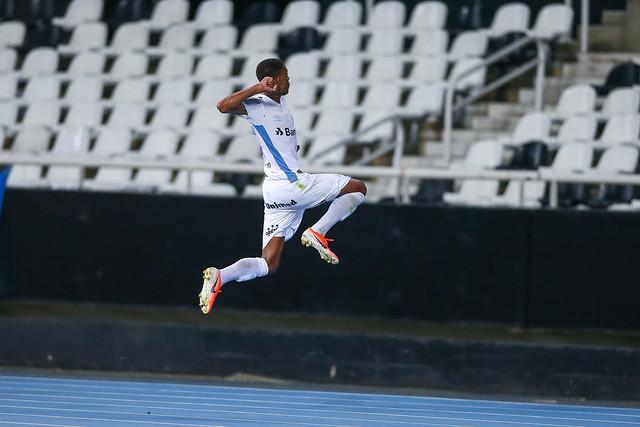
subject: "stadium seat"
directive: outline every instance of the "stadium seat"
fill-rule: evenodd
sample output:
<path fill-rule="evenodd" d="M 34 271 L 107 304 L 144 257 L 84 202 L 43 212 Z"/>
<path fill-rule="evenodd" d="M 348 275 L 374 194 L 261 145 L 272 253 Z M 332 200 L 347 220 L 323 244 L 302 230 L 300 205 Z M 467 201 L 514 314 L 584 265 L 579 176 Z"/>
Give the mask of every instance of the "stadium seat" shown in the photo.
<path fill-rule="evenodd" d="M 62 155 L 86 154 L 89 150 L 89 134 L 84 128 L 66 127 L 61 129 L 56 136 L 52 151 L 53 154 Z"/>
<path fill-rule="evenodd" d="M 416 83 L 429 82 L 437 82 L 444 81 L 445 79 L 447 68 L 447 62 L 445 58 L 440 56 L 428 56 L 424 57 L 420 57 L 413 66 L 409 76 L 409 80 Z"/>
<path fill-rule="evenodd" d="M 217 102 L 232 93 L 232 85 L 230 81 L 224 80 L 211 80 L 204 84 L 199 90 L 196 96 L 195 103 L 204 106 L 215 107 Z"/>
<path fill-rule="evenodd" d="M 396 81 L 402 77 L 403 71 L 403 62 L 396 57 L 392 56 L 384 56 L 373 59 L 366 72 L 366 78 L 369 82 Z"/>
<path fill-rule="evenodd" d="M 199 5 L 195 15 L 195 19 L 190 23 L 200 29 L 208 29 L 212 27 L 227 25 L 232 22 L 233 14 L 233 2 L 230 0 L 205 0 Z"/>
<path fill-rule="evenodd" d="M 173 50 L 183 50 L 192 48 L 194 46 L 196 34 L 195 29 L 186 25 L 179 25 L 170 27 L 162 33 L 158 47 L 161 49 L 170 51 Z"/>
<path fill-rule="evenodd" d="M 318 120 L 314 128 L 314 132 L 317 136 L 321 135 L 334 134 L 344 137 L 348 136 L 352 130 L 352 126 L 353 116 L 349 109 L 325 109 L 320 115 Z"/>
<path fill-rule="evenodd" d="M 177 52 L 173 52 L 168 54 L 161 59 L 157 70 L 155 76 L 161 79 L 167 79 L 183 77 L 191 74 L 193 69 L 194 61 L 193 56 Z"/>
<path fill-rule="evenodd" d="M 357 103 L 358 89 L 352 82 L 344 81 L 330 80 L 326 86 L 321 101 L 321 105 L 324 110 L 332 108 L 349 108 L 354 107 Z"/>
<path fill-rule="evenodd" d="M 218 51 L 230 51 L 236 47 L 238 36 L 238 31 L 236 27 L 229 25 L 227 26 L 221 26 L 208 29 L 199 44 L 199 49 L 204 51 L 207 54 Z"/>
<path fill-rule="evenodd" d="M 454 40 L 450 48 L 447 56 L 451 59 L 454 60 L 471 57 L 482 57 L 486 52 L 488 44 L 488 38 L 483 32 L 477 31 L 466 31 L 459 34 Z"/>
<path fill-rule="evenodd" d="M 248 161 L 252 162 L 257 161 L 260 157 L 260 146 L 257 144 L 255 136 L 250 135 L 233 138 L 223 155 L 225 160 L 234 162 L 243 161 Z"/>
<path fill-rule="evenodd" d="M 529 33 L 535 37 L 550 39 L 561 37 L 569 36 L 572 27 L 574 14 L 572 8 L 563 4 L 550 4 L 543 7 L 539 13 L 533 26 Z"/>
<path fill-rule="evenodd" d="M 97 137 L 95 144 L 91 152 L 96 155 L 103 156 L 109 156 L 122 155 L 128 153 L 131 144 L 132 136 L 132 132 L 128 129 L 122 128 L 110 127 L 108 128 L 104 128 Z"/>
<path fill-rule="evenodd" d="M 301 80 L 309 80 L 317 78 L 319 70 L 319 59 L 316 55 L 309 53 L 294 53 L 287 58 L 286 65 L 288 72 L 291 81 L 296 83 Z M 296 91 L 297 89 L 297 83 L 296 85 Z"/>
<path fill-rule="evenodd" d="M 405 23 L 406 11 L 406 7 L 403 2 L 396 0 L 386 0 L 375 3 L 370 13 L 366 22 L 366 27 L 370 30 L 376 31 L 380 29 L 399 29 Z"/>
<path fill-rule="evenodd" d="M 602 115 L 606 117 L 623 114 L 634 114 L 640 112 L 640 89 L 632 87 L 633 88 L 617 88 L 610 91 L 604 101 L 602 109 Z"/>
<path fill-rule="evenodd" d="M 278 27 L 270 24 L 255 24 L 248 28 L 245 32 L 238 48 L 241 52 L 253 53 L 254 52 L 266 52 L 274 51 L 278 45 Z"/>
<path fill-rule="evenodd" d="M 102 122 L 103 108 L 99 103 L 93 102 L 79 102 L 75 101 L 71 106 L 64 121 L 64 126 L 69 127 L 83 127 L 92 128 L 99 127 Z"/>
<path fill-rule="evenodd" d="M 361 142 L 370 143 L 380 141 L 391 141 L 395 134 L 395 127 L 393 122 L 389 121 L 382 123 L 377 123 L 381 120 L 393 115 L 397 113 L 397 110 L 393 108 L 380 108 L 376 109 L 367 109 L 360 121 L 358 127 L 357 131 L 364 131 L 363 134 L 358 135 L 357 140 Z M 376 126 L 366 131 L 366 129 L 375 124 Z"/>
<path fill-rule="evenodd" d="M 178 135 L 169 129 L 158 129 L 149 133 L 145 139 L 143 144 L 138 153 L 138 154 L 147 158 L 162 158 L 170 156 L 176 153 L 178 145 Z"/>
<path fill-rule="evenodd" d="M 153 28 L 162 29 L 170 27 L 172 25 L 184 22 L 187 20 L 189 11 L 189 2 L 186 0 L 161 0 L 156 3 L 149 20 L 145 22 L 145 23 Z"/>
<path fill-rule="evenodd" d="M 141 50 L 148 47 L 149 37 L 149 28 L 143 24 L 137 23 L 124 23 L 117 28 L 113 37 L 113 39 L 108 49 L 116 53 L 124 53 L 133 50 Z"/>
<path fill-rule="evenodd" d="M 381 28 L 383 29 L 378 29 L 373 33 L 368 42 L 366 48 L 366 53 L 371 56 L 375 57 L 383 55 L 396 55 L 402 53 L 403 43 L 403 37 L 401 33 L 396 30 L 391 30 Z"/>
<path fill-rule="evenodd" d="M 12 188 L 32 188 L 45 186 L 46 182 L 41 178 L 42 170 L 41 166 L 29 165 L 14 165 L 11 169 L 7 182 L 7 187 Z"/>
<path fill-rule="evenodd" d="M 457 83 L 455 87 L 458 90 L 467 90 L 476 87 L 482 86 L 484 83 L 487 69 L 483 65 L 481 67 L 460 79 Z M 464 58 L 456 62 L 451 71 L 449 76 L 449 80 L 455 79 L 459 76 L 461 76 L 466 72 L 482 64 L 482 60 L 479 58 Z"/>
<path fill-rule="evenodd" d="M 497 180 L 480 180 L 468 179 L 461 182 L 459 191 L 452 193 L 444 193 L 443 198 L 444 202 L 448 204 L 461 205 L 488 205 L 497 194 L 499 183 Z M 470 146 L 463 163 L 463 168 L 480 169 L 494 169 L 502 163 L 503 148 L 500 143 L 493 141 L 481 141 L 475 143 Z"/>
<path fill-rule="evenodd" d="M 64 16 L 60 17 L 56 17 L 52 19 L 53 24 L 65 28 L 70 28 L 78 26 L 83 23 L 99 21 L 102 15 L 103 9 L 103 0 L 72 0 L 68 5 Z"/>
<path fill-rule="evenodd" d="M 519 207 L 532 208 L 537 208 L 541 206 L 545 191 L 546 184 L 542 181 L 524 181 L 510 180 L 507 185 L 505 192 L 501 195 L 489 198 L 490 203 L 499 206 Z M 522 191 L 522 204 L 520 199 Z"/>
<path fill-rule="evenodd" d="M 640 85 L 640 64 L 633 61 L 627 61 L 613 67 L 609 72 L 603 85 L 596 85 L 594 86 L 599 95 L 607 95 L 612 90 L 617 88 L 630 87 Z"/>
<path fill-rule="evenodd" d="M 155 112 L 148 127 L 152 129 L 158 129 L 165 128 L 182 130 L 181 129 L 186 125 L 190 111 L 184 106 L 172 104 L 168 105 L 164 105 L 155 110 Z"/>
<path fill-rule="evenodd" d="M 34 48 L 28 52 L 22 65 L 20 72 L 24 76 L 32 76 L 46 74 L 52 74 L 56 72 L 58 65 L 58 54 L 54 49 L 43 47 L 41 48 Z"/>
<path fill-rule="evenodd" d="M 510 163 L 507 168 L 514 170 L 535 170 L 546 165 L 549 157 L 549 148 L 543 141 L 531 141 L 529 142 L 525 142 L 520 145 L 513 147 L 514 152 Z"/>
<path fill-rule="evenodd" d="M 26 33 L 26 26 L 23 22 L 17 21 L 6 21 L 1 23 L 0 24 L 0 47 L 19 47 L 23 45 Z"/>
<path fill-rule="evenodd" d="M 529 27 L 530 9 L 525 3 L 509 3 L 500 6 L 494 14 L 491 26 L 487 29 L 487 33 L 492 37 L 498 37 L 513 32 L 522 33 L 526 32 Z"/>
<path fill-rule="evenodd" d="M 571 116 L 564 120 L 555 139 L 558 143 L 577 142 L 585 142 L 592 141 L 595 137 L 597 126 L 597 121 L 595 115 L 574 115 L 576 116 Z"/>
<path fill-rule="evenodd" d="M 17 104 L 13 102 L 9 103 L 5 102 L 0 102 L 0 126 L 5 128 L 13 126 L 16 122 L 18 115 L 18 108 Z"/>
<path fill-rule="evenodd" d="M 400 87 L 396 84 L 390 83 L 377 83 L 371 85 L 368 89 L 362 101 L 361 106 L 365 111 L 380 109 L 386 109 L 398 107 L 400 103 L 401 91 Z"/>
<path fill-rule="evenodd" d="M 331 3 L 327 11 L 322 24 L 325 28 L 332 29 L 350 27 L 350 28 L 358 26 L 362 21 L 362 16 L 363 12 L 361 3 L 348 0 L 339 0 Z"/>
<path fill-rule="evenodd" d="M 130 79 L 126 80 L 121 80 L 116 86 L 110 99 L 117 104 L 120 103 L 142 103 L 147 101 L 149 96 L 150 86 L 148 81 L 141 79 Z"/>
<path fill-rule="evenodd" d="M 99 22 L 91 22 L 78 25 L 73 31 L 68 44 L 59 46 L 60 51 L 65 52 L 81 52 L 93 49 L 100 49 L 106 47 L 107 37 L 107 27 L 105 23 Z"/>
<path fill-rule="evenodd" d="M 109 73 L 109 74 L 113 79 L 118 80 L 129 77 L 139 77 L 144 76 L 147 72 L 149 60 L 147 56 L 143 54 L 135 52 L 126 52 L 117 56 Z"/>
<path fill-rule="evenodd" d="M 302 108 L 307 108 L 313 105 L 316 97 L 316 87 L 314 83 L 305 81 L 295 83 L 295 87 L 285 98 L 288 106 L 293 109 Z M 296 124 L 298 122 L 296 113 Z"/>
<path fill-rule="evenodd" d="M 282 27 L 290 29 L 298 27 L 308 26 L 313 27 L 317 25 L 319 21 L 320 9 L 320 4 L 315 0 L 296 0 L 287 4 L 283 12 L 283 15 L 280 23 Z"/>
<path fill-rule="evenodd" d="M 590 145 L 582 143 L 569 143 L 561 145 L 556 155 L 550 168 L 557 171 L 562 171 L 581 172 L 590 169 L 593 159 L 593 149 Z M 558 184 L 558 201 L 560 206 L 570 207 L 586 202 L 586 188 L 584 184 Z"/>
<path fill-rule="evenodd" d="M 567 117 L 572 115 L 581 114 L 589 114 L 593 112 L 595 108 L 596 96 L 596 92 L 591 86 L 585 85 L 573 85 L 563 90 L 561 94 L 555 110 L 558 115 Z"/>
<path fill-rule="evenodd" d="M 230 56 L 223 53 L 213 53 L 201 58 L 198 63 L 195 70 L 194 77 L 197 79 L 205 82 L 212 79 L 219 79 L 231 76 L 233 67 L 233 58 Z"/>
<path fill-rule="evenodd" d="M 197 108 L 189 124 L 190 131 L 193 130 L 203 130 L 222 131 L 226 129 L 228 124 L 228 116 L 224 114 L 220 114 L 212 103 L 211 105 L 203 105 Z"/>
<path fill-rule="evenodd" d="M 14 153 L 25 153 L 40 154 L 46 152 L 48 148 L 52 134 L 47 128 L 33 126 L 35 127 L 26 127 L 18 132 L 15 137 L 11 150 Z"/>
<path fill-rule="evenodd" d="M 321 156 L 316 158 L 317 155 L 322 153 L 326 150 L 330 148 L 343 139 L 340 135 L 320 135 L 311 142 L 310 147 L 304 159 L 303 163 L 309 165 L 343 165 L 345 159 L 347 147 L 346 145 L 341 145 Z"/>
<path fill-rule="evenodd" d="M 449 38 L 448 32 L 441 30 L 433 30 L 427 32 L 423 31 L 416 34 L 409 53 L 415 58 L 422 59 L 420 57 L 442 55 L 446 54 Z"/>
<path fill-rule="evenodd" d="M 82 188 L 91 190 L 104 191 L 117 191 L 127 189 L 131 182 L 131 169 L 128 168 L 103 166 L 99 168 L 93 180 L 85 180 L 82 184 Z"/>
<path fill-rule="evenodd" d="M 324 77 L 329 80 L 355 80 L 360 78 L 362 67 L 362 61 L 359 55 L 335 55 L 330 57 L 329 63 L 328 63 Z"/>
<path fill-rule="evenodd" d="M 82 167 L 75 166 L 53 165 L 49 167 L 46 178 L 47 185 L 53 189 L 75 190 L 80 188 L 81 183 L 84 172 Z"/>
<path fill-rule="evenodd" d="M 36 102 L 32 102 L 27 109 L 25 116 L 20 125 L 24 127 L 29 126 L 29 127 L 38 126 L 55 127 L 58 123 L 60 116 L 60 108 L 57 102 L 45 101 L 38 101 Z"/>
<path fill-rule="evenodd" d="M 448 9 L 445 3 L 438 1 L 422 1 L 415 6 L 411 14 L 407 27 L 409 29 L 416 32 L 420 32 L 432 30 L 439 30 L 444 28 L 447 18 Z"/>
<path fill-rule="evenodd" d="M 153 97 L 153 102 L 160 105 L 165 104 L 186 104 L 191 102 L 193 90 L 191 80 L 188 78 L 178 78 L 180 79 L 162 81 L 158 86 Z"/>
<path fill-rule="evenodd" d="M 144 125 L 146 112 L 143 105 L 123 102 L 118 102 L 113 109 L 107 121 L 107 127 L 115 127 L 135 129 L 142 127 Z"/>
<path fill-rule="evenodd" d="M 18 80 L 15 75 L 5 74 L 0 74 L 0 100 L 14 100 L 17 94 Z"/>
<path fill-rule="evenodd" d="M 444 88 L 439 84 L 423 84 L 411 90 L 403 111 L 407 114 L 410 114 L 418 116 L 431 115 L 439 115 L 442 113 L 444 100 Z"/>
<path fill-rule="evenodd" d="M 217 156 L 219 150 L 221 139 L 219 135 L 213 132 L 206 130 L 199 130 L 188 134 L 179 153 L 180 157 L 186 160 L 194 160 L 209 159 Z"/>
<path fill-rule="evenodd" d="M 608 120 L 602 133 L 596 142 L 604 144 L 638 143 L 640 137 L 640 114 L 627 114 L 623 115 L 617 115 L 612 117 Z"/>
<path fill-rule="evenodd" d="M 98 75 L 103 73 L 105 67 L 106 59 L 103 54 L 96 52 L 84 52 L 73 57 L 66 73 L 72 77 L 92 75 Z"/>
<path fill-rule="evenodd" d="M 10 48 L 4 48 L 0 47 L 0 73 L 5 73 L 10 72 L 15 70 L 17 61 L 17 53 L 14 49 Z"/>
<path fill-rule="evenodd" d="M 636 171 L 638 159 L 638 149 L 634 146 L 620 145 L 607 148 L 601 157 L 595 169 L 596 171 L 606 173 L 633 173 Z M 597 195 L 594 199 L 588 201 L 588 205 L 593 208 L 605 208 L 617 203 L 630 203 L 633 198 L 633 187 L 629 185 L 600 185 Z"/>
<path fill-rule="evenodd" d="M 36 76 L 29 80 L 22 95 L 22 100 L 27 102 L 34 101 L 46 101 L 59 99 L 61 85 L 60 84 L 60 80 L 53 76 Z"/>
<path fill-rule="evenodd" d="M 535 140 L 540 140 L 544 141 L 548 139 L 551 127 L 551 120 L 550 116 L 542 112 L 532 112 L 526 114 L 520 118 L 512 135 L 511 142 L 515 144 L 520 144 Z"/>
<path fill-rule="evenodd" d="M 359 51 L 361 43 L 361 36 L 359 32 L 352 28 L 340 28 L 332 31 L 329 35 L 322 50 L 323 54 L 343 54 L 356 53 Z"/>

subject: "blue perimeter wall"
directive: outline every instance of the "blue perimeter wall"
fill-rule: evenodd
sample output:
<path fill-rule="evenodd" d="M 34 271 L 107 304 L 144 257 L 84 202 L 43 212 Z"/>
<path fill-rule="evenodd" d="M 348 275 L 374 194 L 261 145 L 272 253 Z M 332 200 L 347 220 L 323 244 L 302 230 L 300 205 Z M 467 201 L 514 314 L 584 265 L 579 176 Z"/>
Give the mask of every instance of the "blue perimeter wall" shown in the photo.
<path fill-rule="evenodd" d="M 275 276 L 227 286 L 218 303 L 230 308 L 343 314 L 463 322 L 494 322 L 524 327 L 590 327 L 640 329 L 640 317 L 636 302 L 640 299 L 638 251 L 640 247 L 640 214 L 560 210 L 481 209 L 425 206 L 362 205 L 354 216 L 333 228 L 334 247 L 342 263 L 333 267 L 321 261 L 315 251 L 299 246 L 299 234 L 326 210 L 324 206 L 307 212 L 300 230 L 286 246 L 282 266 Z M 263 203 L 259 200 L 132 194 L 22 190 L 7 191 L 0 226 L 0 297 L 147 304 L 194 305 L 201 285 L 201 270 L 208 265 L 223 267 L 242 257 L 260 254 Z"/>

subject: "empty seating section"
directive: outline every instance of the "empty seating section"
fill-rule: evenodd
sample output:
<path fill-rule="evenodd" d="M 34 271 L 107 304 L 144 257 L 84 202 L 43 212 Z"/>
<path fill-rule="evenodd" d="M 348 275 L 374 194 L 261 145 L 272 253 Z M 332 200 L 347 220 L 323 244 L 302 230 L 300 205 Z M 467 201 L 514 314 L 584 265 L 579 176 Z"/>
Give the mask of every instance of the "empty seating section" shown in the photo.
<path fill-rule="evenodd" d="M 327 2 L 296 0 L 285 4 L 278 19 L 268 19 L 248 25 L 235 21 L 233 0 L 155 0 L 148 19 L 122 23 L 114 27 L 102 21 L 104 0 L 71 0 L 64 14 L 52 21 L 65 36 L 56 48 L 38 47 L 23 54 L 17 49 L 25 44 L 26 28 L 22 22 L 0 22 L 0 127 L 7 140 L 3 149 L 18 153 L 50 153 L 61 156 L 85 156 L 193 161 L 256 162 L 261 154 L 245 121 L 218 113 L 215 103 L 233 91 L 256 81 L 255 68 L 258 61 L 284 52 L 292 86 L 286 101 L 293 110 L 303 158 L 310 164 L 346 164 L 347 146 L 327 150 L 357 132 L 357 140 L 367 147 L 394 138 L 396 131 L 392 121 L 373 126 L 396 113 L 408 118 L 439 117 L 442 113 L 446 82 L 480 63 L 487 56 L 491 38 L 511 33 L 524 33 L 545 38 L 567 37 L 573 22 L 573 11 L 562 4 L 547 5 L 534 17 L 526 3 L 508 3 L 497 9 L 488 28 L 450 33 L 445 29 L 449 9 L 444 1 L 420 1 L 415 4 L 394 0 L 375 1 L 368 14 L 362 2 L 345 0 Z M 472 144 L 461 167 L 477 170 L 504 167 L 530 142 L 543 144 L 556 154 L 539 166 L 570 170 L 596 168 L 603 171 L 634 172 L 638 152 L 631 146 L 640 138 L 640 91 L 634 87 L 615 89 L 599 105 L 596 91 L 588 85 L 577 85 L 566 89 L 553 110 L 524 114 L 509 138 Z M 58 188 L 117 189 L 172 192 L 187 190 L 205 194 L 234 195 L 234 186 L 220 182 L 220 175 L 197 170 L 104 166 L 92 171 L 66 166 L 15 166 L 9 184 Z M 544 182 L 473 180 L 462 180 L 458 190 L 443 196 L 446 203 L 518 205 L 522 195 L 525 206 L 541 206 L 546 190 Z M 286 52 L 281 45 L 288 33 L 306 27 L 319 32 L 312 50 Z M 483 66 L 457 83 L 456 90 L 471 91 L 484 85 L 488 71 Z M 575 160 L 579 152 L 580 164 L 570 164 L 569 159 Z"/>

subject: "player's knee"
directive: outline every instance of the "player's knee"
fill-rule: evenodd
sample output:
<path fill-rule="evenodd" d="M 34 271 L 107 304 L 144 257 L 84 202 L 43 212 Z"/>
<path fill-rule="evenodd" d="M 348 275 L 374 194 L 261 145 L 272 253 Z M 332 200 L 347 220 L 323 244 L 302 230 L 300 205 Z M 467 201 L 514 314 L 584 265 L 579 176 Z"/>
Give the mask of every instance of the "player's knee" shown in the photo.
<path fill-rule="evenodd" d="M 267 263 L 268 269 L 268 273 L 271 274 L 275 273 L 278 269 L 280 265 L 280 258 L 281 257 L 268 254 L 267 255 L 263 255 L 263 257 Z"/>

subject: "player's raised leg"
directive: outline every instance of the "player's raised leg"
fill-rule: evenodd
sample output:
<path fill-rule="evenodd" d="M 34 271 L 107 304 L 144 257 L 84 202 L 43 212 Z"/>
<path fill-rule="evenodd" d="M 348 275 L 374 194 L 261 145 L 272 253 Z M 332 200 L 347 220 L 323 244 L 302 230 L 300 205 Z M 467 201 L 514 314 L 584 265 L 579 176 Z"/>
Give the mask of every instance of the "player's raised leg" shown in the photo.
<path fill-rule="evenodd" d="M 217 296 L 221 291 L 223 285 L 232 281 L 242 282 L 272 274 L 278 269 L 282 255 L 285 237 L 273 237 L 263 249 L 261 257 L 249 258 L 243 258 L 231 265 L 220 270 L 214 267 L 206 268 L 203 272 L 203 284 L 202 289 L 199 295 L 199 303 L 201 311 L 206 315 L 210 312 Z"/>
<path fill-rule="evenodd" d="M 304 246 L 312 247 L 318 251 L 322 259 L 331 264 L 339 264 L 339 257 L 329 249 L 329 243 L 333 239 L 327 239 L 326 234 L 336 223 L 344 220 L 351 215 L 364 200 L 367 190 L 365 184 L 361 181 L 352 178 L 341 190 L 338 197 L 333 200 L 326 213 L 312 226 L 306 229 L 302 236 L 301 241 Z"/>

